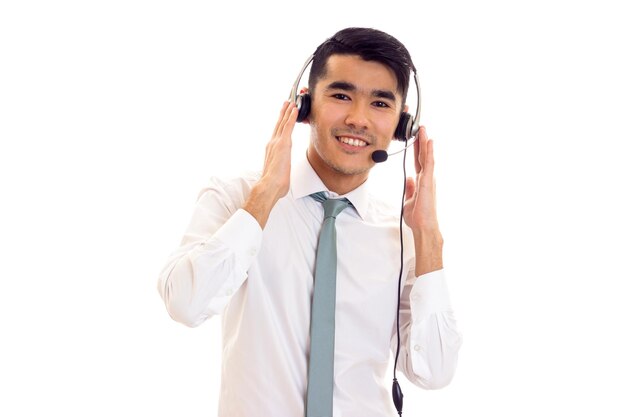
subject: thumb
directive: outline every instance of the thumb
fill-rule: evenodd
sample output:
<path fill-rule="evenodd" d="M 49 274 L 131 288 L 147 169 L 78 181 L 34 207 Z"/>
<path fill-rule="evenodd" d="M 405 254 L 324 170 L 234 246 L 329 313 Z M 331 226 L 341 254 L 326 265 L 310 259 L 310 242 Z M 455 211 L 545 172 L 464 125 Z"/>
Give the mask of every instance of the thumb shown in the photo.
<path fill-rule="evenodd" d="M 414 178 L 410 177 L 406 179 L 405 194 L 405 201 L 409 199 L 414 195 L 416 187 Z"/>

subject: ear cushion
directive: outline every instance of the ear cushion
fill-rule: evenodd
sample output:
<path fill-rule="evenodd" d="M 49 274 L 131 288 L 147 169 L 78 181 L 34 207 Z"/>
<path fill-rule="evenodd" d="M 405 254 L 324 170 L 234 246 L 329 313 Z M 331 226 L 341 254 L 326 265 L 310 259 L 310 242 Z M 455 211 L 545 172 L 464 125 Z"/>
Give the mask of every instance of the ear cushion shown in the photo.
<path fill-rule="evenodd" d="M 398 124 L 394 133 L 394 139 L 404 141 L 408 141 L 411 135 L 411 131 L 413 123 L 413 118 L 410 114 L 406 112 L 402 112 Z"/>
<path fill-rule="evenodd" d="M 301 122 L 305 120 L 308 116 L 310 112 L 311 106 L 311 99 L 310 94 L 306 93 L 297 96 L 296 103 L 298 110 L 297 122 Z"/>

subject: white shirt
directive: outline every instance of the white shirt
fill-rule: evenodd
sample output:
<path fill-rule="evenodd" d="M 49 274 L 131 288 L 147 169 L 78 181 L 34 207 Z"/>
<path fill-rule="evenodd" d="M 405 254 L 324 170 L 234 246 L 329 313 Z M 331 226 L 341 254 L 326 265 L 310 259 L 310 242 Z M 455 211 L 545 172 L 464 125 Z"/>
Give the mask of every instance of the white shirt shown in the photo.
<path fill-rule="evenodd" d="M 217 314 L 222 314 L 223 326 L 222 372 L 219 417 L 304 417 L 307 382 L 307 361 L 309 350 L 310 315 L 316 247 L 323 218 L 323 206 L 308 196 L 327 189 L 306 160 L 292 169 L 290 192 L 274 206 L 264 230 L 242 206 L 259 175 L 226 180 L 213 179 L 200 195 L 191 222 L 179 248 L 172 254 L 159 278 L 159 290 L 171 318 L 192 327 Z M 353 204 L 336 217 L 337 255 L 336 324 L 333 417 L 386 417 L 396 415 L 388 388 L 392 382 L 386 375 L 388 364 L 395 359 L 397 293 L 400 264 L 399 211 L 368 194 L 366 184 L 345 195 Z M 448 384 L 454 374 L 461 337 L 457 330 L 442 269 L 414 278 L 414 246 L 409 227 L 404 227 L 404 265 L 400 319 L 401 346 L 398 367 L 410 381 L 424 388 L 439 388 Z"/>

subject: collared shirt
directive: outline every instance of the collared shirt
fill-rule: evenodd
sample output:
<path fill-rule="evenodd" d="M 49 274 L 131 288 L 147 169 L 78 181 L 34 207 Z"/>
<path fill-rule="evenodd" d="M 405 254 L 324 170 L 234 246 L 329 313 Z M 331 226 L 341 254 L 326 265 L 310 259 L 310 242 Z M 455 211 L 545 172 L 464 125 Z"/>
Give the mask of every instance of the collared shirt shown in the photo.
<path fill-rule="evenodd" d="M 306 160 L 292 169 L 290 190 L 273 208 L 264 229 L 242 206 L 260 175 L 229 179 L 213 179 L 200 194 L 191 222 L 178 249 L 172 253 L 159 278 L 159 291 L 172 318 L 193 328 L 214 315 L 222 314 L 222 369 L 219 417 L 304 417 L 307 382 L 307 363 L 310 339 L 310 318 L 316 248 L 323 217 L 323 206 L 308 195 L 328 190 Z M 400 266 L 399 211 L 368 193 L 366 183 L 343 196 L 353 204 L 337 216 L 337 256 L 336 323 L 333 405 L 335 417 L 382 417 L 395 415 L 388 388 L 392 383 L 386 376 L 389 363 L 395 359 L 397 294 Z M 448 384 L 454 374 L 461 338 L 456 326 L 442 269 L 416 278 L 414 274 L 414 245 L 410 229 L 404 226 L 404 260 L 400 320 L 401 346 L 398 367 L 410 381 L 424 388 L 439 388 Z M 330 198 L 340 197 L 329 192 Z"/>

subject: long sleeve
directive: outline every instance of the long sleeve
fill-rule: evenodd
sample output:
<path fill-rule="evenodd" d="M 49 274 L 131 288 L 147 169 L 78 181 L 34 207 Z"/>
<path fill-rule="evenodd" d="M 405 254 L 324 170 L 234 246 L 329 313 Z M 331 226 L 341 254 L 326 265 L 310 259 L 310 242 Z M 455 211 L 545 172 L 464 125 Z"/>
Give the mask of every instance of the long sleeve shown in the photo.
<path fill-rule="evenodd" d="M 179 247 L 171 254 L 159 276 L 158 289 L 165 303 L 168 312 L 173 319 L 191 327 L 196 327 L 208 318 L 221 312 L 235 292 L 247 278 L 247 272 L 261 245 L 262 231 L 255 219 L 248 213 L 240 208 L 248 195 L 251 184 L 251 180 L 220 181 L 214 179 L 200 194 L 190 223 Z"/>
<path fill-rule="evenodd" d="M 425 389 L 436 389 L 441 388 L 449 384 L 453 377 L 456 369 L 458 353 L 462 343 L 462 337 L 458 329 L 450 303 L 450 299 L 443 270 L 439 270 L 417 277 L 410 275 L 402 293 L 401 299 L 400 320 L 401 346 L 398 362 L 398 367 L 411 382 Z M 395 354 L 396 338 L 395 331 L 392 344 Z"/>

